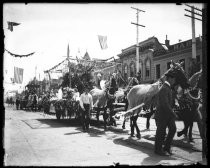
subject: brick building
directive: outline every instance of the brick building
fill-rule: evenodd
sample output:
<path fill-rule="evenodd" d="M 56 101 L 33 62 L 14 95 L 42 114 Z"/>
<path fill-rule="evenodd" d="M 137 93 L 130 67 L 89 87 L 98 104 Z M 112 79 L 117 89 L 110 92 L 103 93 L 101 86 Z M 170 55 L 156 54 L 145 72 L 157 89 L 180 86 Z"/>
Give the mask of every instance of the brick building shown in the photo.
<path fill-rule="evenodd" d="M 171 45 L 170 46 L 170 42 L 166 37 L 165 44 L 161 44 L 156 37 L 152 37 L 139 43 L 139 70 L 141 73 L 141 83 L 152 83 L 161 77 L 170 67 L 170 61 L 172 60 L 176 62 L 179 61 L 184 61 L 184 69 L 189 77 L 190 76 L 192 64 L 192 39 Z M 118 55 L 122 64 L 122 73 L 125 79 L 136 75 L 136 45 L 134 45 L 122 50 L 122 52 Z M 197 71 L 199 70 L 202 63 L 202 45 L 201 38 L 196 38 L 196 53 Z"/>

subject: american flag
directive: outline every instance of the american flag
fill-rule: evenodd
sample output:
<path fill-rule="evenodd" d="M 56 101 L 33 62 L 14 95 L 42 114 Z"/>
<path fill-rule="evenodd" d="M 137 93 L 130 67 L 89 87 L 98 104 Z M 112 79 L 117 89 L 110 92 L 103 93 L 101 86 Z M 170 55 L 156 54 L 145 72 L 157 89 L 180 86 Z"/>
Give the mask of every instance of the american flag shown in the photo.
<path fill-rule="evenodd" d="M 14 67 L 14 82 L 16 83 L 20 83 L 20 85 L 23 81 L 23 71 L 24 69 L 16 67 Z"/>
<path fill-rule="evenodd" d="M 98 35 L 99 43 L 100 43 L 101 49 L 107 49 L 108 48 L 107 43 L 107 36 L 104 36 Z"/>

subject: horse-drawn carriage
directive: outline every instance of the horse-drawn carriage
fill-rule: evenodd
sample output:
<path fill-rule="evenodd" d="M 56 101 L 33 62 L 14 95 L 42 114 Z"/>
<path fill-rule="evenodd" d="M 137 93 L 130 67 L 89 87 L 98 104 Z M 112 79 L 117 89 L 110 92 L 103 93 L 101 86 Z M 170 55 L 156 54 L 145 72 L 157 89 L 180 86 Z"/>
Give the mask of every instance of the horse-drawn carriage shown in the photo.
<path fill-rule="evenodd" d="M 59 98 L 55 96 L 50 97 L 49 95 L 45 96 L 42 100 L 42 104 L 44 112 L 45 113 L 54 113 L 57 119 L 60 120 L 62 116 L 62 119 L 68 118 L 69 119 L 72 117 L 79 118 L 80 114 L 79 113 L 79 102 L 74 96 L 75 92 L 74 89 L 66 88 L 64 88 L 64 90 L 62 98 Z"/>

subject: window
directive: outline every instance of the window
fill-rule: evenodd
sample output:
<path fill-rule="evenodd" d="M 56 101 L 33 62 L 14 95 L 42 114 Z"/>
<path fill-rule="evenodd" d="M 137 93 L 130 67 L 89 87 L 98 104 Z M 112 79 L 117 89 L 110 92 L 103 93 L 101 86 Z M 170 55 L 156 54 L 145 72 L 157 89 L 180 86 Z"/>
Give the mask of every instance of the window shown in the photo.
<path fill-rule="evenodd" d="M 126 64 L 124 66 L 124 78 L 127 79 L 128 68 Z"/>
<path fill-rule="evenodd" d="M 146 61 L 146 77 L 149 77 L 150 75 L 150 60 L 148 58 Z"/>
<path fill-rule="evenodd" d="M 139 61 L 139 71 L 141 75 L 142 73 L 142 66 L 143 68 L 142 64 L 143 65 L 142 61 Z"/>
<path fill-rule="evenodd" d="M 135 75 L 135 66 L 133 61 L 130 65 L 130 77 L 134 77 Z"/>
<path fill-rule="evenodd" d="M 182 62 L 184 62 L 182 66 L 185 71 L 185 59 L 181 59 L 179 60 L 180 64 Z"/>
<path fill-rule="evenodd" d="M 160 77 L 160 64 L 157 64 L 156 67 L 156 79 L 159 79 Z"/>
<path fill-rule="evenodd" d="M 167 70 L 170 69 L 171 62 L 168 62 L 167 65 Z"/>

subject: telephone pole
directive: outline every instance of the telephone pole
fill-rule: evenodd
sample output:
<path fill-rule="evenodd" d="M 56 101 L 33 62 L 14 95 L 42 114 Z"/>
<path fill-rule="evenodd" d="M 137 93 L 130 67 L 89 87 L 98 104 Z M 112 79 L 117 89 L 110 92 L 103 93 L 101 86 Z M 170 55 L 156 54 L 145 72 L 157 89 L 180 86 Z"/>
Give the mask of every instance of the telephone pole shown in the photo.
<path fill-rule="evenodd" d="M 185 14 L 185 16 L 192 18 L 192 37 L 193 35 L 192 42 L 192 57 L 195 61 L 196 56 L 196 52 L 195 47 L 196 49 L 195 36 L 195 19 L 201 21 L 202 21 L 202 31 L 203 29 L 202 36 L 202 48 L 203 64 L 204 68 L 202 68 L 203 70 L 203 72 L 202 72 L 205 79 L 207 73 L 206 70 L 206 58 L 207 54 L 206 47 L 206 39 L 207 13 L 207 7 L 205 3 L 204 6 L 202 10 L 190 5 L 186 4 L 185 5 L 191 8 L 191 11 L 186 9 L 185 10 L 191 13 L 191 16 Z M 202 95 L 203 99 L 205 99 L 203 102 L 203 108 L 201 112 L 202 114 L 202 135 L 202 158 L 204 162 L 206 162 L 207 150 L 206 130 L 206 108 L 206 92 L 205 92 L 207 85 L 206 81 L 204 79 L 203 83 L 203 87 L 202 85 L 204 92 L 203 90 Z M 202 17 L 200 18 L 196 18 L 195 15 L 198 16 Z M 197 12 L 201 12 L 201 14 L 199 13 L 195 13 Z"/>
<path fill-rule="evenodd" d="M 203 17 L 201 16 L 203 15 L 195 12 L 196 10 L 200 12 L 201 12 L 203 11 L 193 6 L 191 6 L 187 4 L 184 4 L 192 9 L 191 10 L 191 11 L 187 9 L 184 10 L 191 13 L 191 16 L 185 14 L 185 16 L 190 17 L 192 22 L 192 58 L 195 59 L 196 59 L 196 46 L 195 31 L 195 19 L 201 21 L 203 20 L 199 18 L 194 17 L 196 16 L 195 15 Z"/>
<path fill-rule="evenodd" d="M 140 25 L 139 22 L 139 12 L 146 12 L 137 8 L 131 7 L 133 9 L 137 11 L 136 15 L 137 13 L 137 23 L 133 23 L 133 22 L 130 23 L 136 25 L 137 29 L 136 45 L 136 73 L 140 72 L 139 71 L 139 50 L 138 35 L 139 35 L 138 26 L 146 27 L 144 25 Z"/>
<path fill-rule="evenodd" d="M 71 75 L 70 62 L 69 49 L 69 45 L 68 43 L 67 54 L 68 63 L 69 73 L 69 86 L 71 89 Z"/>

